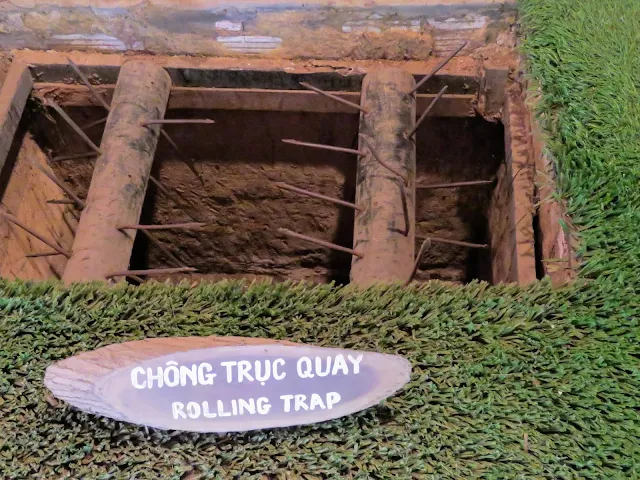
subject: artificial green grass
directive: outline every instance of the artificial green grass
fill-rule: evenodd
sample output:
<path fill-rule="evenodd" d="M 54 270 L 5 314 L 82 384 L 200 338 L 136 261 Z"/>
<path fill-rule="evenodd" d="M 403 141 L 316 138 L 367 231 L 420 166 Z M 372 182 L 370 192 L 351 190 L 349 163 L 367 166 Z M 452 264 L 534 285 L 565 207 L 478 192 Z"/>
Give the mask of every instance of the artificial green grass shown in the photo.
<path fill-rule="evenodd" d="M 195 287 L 156 285 L 107 289 L 93 284 L 71 288 L 0 281 L 0 478 L 337 478 L 380 479 L 539 478 L 640 479 L 640 367 L 640 297 L 639 293 L 640 159 L 640 3 L 636 0 L 522 0 L 521 5 L 525 52 L 532 80 L 542 88 L 541 118 L 551 134 L 550 150 L 556 160 L 561 191 L 580 236 L 584 266 L 576 284 L 555 290 L 545 281 L 525 288 L 477 284 L 455 287 L 433 282 L 418 290 L 345 288 L 227 283 Z M 149 430 L 78 412 L 49 398 L 42 383 L 44 368 L 53 361 L 107 344 L 148 337 L 214 334 L 285 338 L 319 345 L 383 351 L 407 356 L 414 368 L 409 386 L 379 406 L 345 418 L 310 426 L 220 436 Z"/>
<path fill-rule="evenodd" d="M 194 478 L 284 478 L 498 478 L 634 478 L 638 472 L 640 421 L 637 404 L 640 379 L 637 369 L 638 308 L 625 310 L 610 300 L 612 292 L 594 291 L 586 284 L 553 291 L 547 281 L 522 291 L 515 286 L 491 287 L 479 283 L 457 288 L 433 282 L 419 291 L 396 289 L 360 291 L 350 288 L 223 284 L 188 287 L 153 286 L 105 288 L 89 285 L 66 290 L 60 287 L 15 284 L 0 284 L 1 336 L 8 340 L 1 355 L 0 466 L 4 478 L 177 478 L 190 471 Z M 44 369 L 50 362 L 103 345 L 146 337 L 214 334 L 284 338 L 320 345 L 380 351 L 405 355 L 413 364 L 412 382 L 399 394 L 378 407 L 338 420 L 310 426 L 221 436 L 157 431 L 115 422 L 47 403 L 42 382 Z"/>
<path fill-rule="evenodd" d="M 604 275 L 618 278 L 622 281 L 638 283 L 638 269 L 640 254 L 640 133 L 640 3 L 636 0 L 520 0 L 520 15 L 524 33 L 523 50 L 526 55 L 528 72 L 543 94 L 537 109 L 541 122 L 551 134 L 548 146 L 557 163 L 558 181 L 571 218 L 578 228 L 584 265 L 582 274 L 593 278 Z"/>

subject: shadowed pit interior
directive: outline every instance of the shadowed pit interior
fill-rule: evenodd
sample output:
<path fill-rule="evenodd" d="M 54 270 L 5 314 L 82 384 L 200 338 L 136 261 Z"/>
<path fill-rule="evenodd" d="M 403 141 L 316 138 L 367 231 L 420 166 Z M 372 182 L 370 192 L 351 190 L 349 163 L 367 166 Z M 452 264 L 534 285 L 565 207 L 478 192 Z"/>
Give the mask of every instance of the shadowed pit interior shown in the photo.
<path fill-rule="evenodd" d="M 173 274 L 171 278 L 209 279 L 269 277 L 279 281 L 288 279 L 348 283 L 351 260 L 350 255 L 284 236 L 277 228 L 285 228 L 351 248 L 353 232 L 353 210 L 279 189 L 273 182 L 281 182 L 353 202 L 355 194 L 356 156 L 286 144 L 280 140 L 287 138 L 353 148 L 357 146 L 358 114 L 174 109 L 167 112 L 166 118 L 212 118 L 216 123 L 212 125 L 166 125 L 166 130 L 179 146 L 185 156 L 193 159 L 198 176 L 180 158 L 166 140 L 161 138 L 156 152 L 152 174 L 178 198 L 171 199 L 150 182 L 140 222 L 154 224 L 200 221 L 208 224 L 200 229 L 158 231 L 156 235 L 180 261 L 199 270 L 197 274 Z M 504 160 L 504 130 L 501 123 L 488 122 L 480 117 L 429 117 L 417 132 L 417 185 L 477 180 L 492 180 Z M 416 253 L 425 235 L 477 243 L 489 243 L 489 212 L 494 184 L 461 188 L 417 189 L 416 220 Z M 491 250 L 435 243 L 425 253 L 416 280 L 440 279 L 458 283 L 478 279 L 491 281 Z M 86 152 L 87 148 L 70 127 L 59 118 L 33 108 L 30 128 L 39 144 L 51 157 Z M 90 183 L 94 160 L 86 158 L 51 163 L 56 175 L 70 186 L 81 198 L 85 198 Z M 131 269 L 158 268 L 172 265 L 170 259 L 143 236 L 137 235 L 131 262 Z M 105 116 L 104 109 L 92 107 L 65 107 L 66 112 L 80 125 L 87 125 Z M 87 130 L 90 138 L 99 146 L 104 123 Z"/>

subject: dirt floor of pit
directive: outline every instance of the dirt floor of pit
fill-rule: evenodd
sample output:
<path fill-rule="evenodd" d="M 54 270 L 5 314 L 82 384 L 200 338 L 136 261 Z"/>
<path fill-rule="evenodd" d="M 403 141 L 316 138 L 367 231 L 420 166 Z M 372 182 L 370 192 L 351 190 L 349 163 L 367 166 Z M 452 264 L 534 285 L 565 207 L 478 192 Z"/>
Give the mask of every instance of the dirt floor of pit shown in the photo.
<path fill-rule="evenodd" d="M 193 158 L 203 181 L 199 180 L 179 158 L 169 144 L 161 139 L 156 154 L 153 173 L 168 188 L 178 193 L 180 203 L 188 204 L 187 213 L 150 184 L 140 223 L 171 223 L 196 220 L 208 223 L 207 227 L 192 231 L 161 231 L 157 236 L 185 263 L 198 269 L 201 276 L 211 279 L 264 276 L 279 280 L 348 281 L 350 256 L 283 236 L 276 229 L 285 228 L 351 247 L 353 231 L 353 213 L 350 209 L 282 191 L 272 184 L 276 180 L 350 201 L 354 200 L 356 158 L 352 155 L 287 145 L 280 141 L 285 138 L 349 147 L 357 146 L 358 115 L 276 112 L 171 110 L 166 118 L 214 118 L 216 125 L 168 125 L 167 131 L 188 157 Z M 503 125 L 490 123 L 478 118 L 429 118 L 417 134 L 418 185 L 492 178 L 504 158 Z M 416 229 L 418 236 L 430 235 L 474 242 L 485 242 L 488 237 L 487 215 L 491 193 L 491 186 L 417 191 Z M 490 280 L 490 256 L 488 252 L 450 245 L 434 244 L 424 257 L 417 280 L 436 279 L 463 282 L 476 278 Z M 81 153 L 88 149 L 63 122 L 54 123 L 41 112 L 34 116 L 33 129 L 39 144 L 57 154 Z M 83 199 L 88 189 L 93 165 L 92 160 L 73 160 L 55 164 L 56 171 Z M 132 259 L 133 268 L 153 268 L 171 265 L 170 261 L 155 247 L 138 235 Z M 68 112 L 82 126 L 104 116 L 104 111 L 96 108 L 69 108 Z M 89 130 L 92 141 L 99 144 L 102 126 Z"/>

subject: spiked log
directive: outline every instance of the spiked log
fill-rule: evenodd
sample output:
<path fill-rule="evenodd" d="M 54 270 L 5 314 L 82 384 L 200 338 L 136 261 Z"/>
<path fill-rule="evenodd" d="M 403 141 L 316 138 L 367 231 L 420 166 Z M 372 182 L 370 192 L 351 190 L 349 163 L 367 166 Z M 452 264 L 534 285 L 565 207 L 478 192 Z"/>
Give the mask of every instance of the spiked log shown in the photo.
<path fill-rule="evenodd" d="M 160 130 L 160 125 L 142 126 L 140 122 L 163 119 L 171 87 L 170 77 L 162 67 L 143 61 L 129 61 L 122 66 L 115 90 L 100 149 L 102 153 L 97 160 L 87 198 L 74 241 L 72 255 L 66 266 L 63 279 L 67 283 L 85 281 L 104 280 L 110 272 L 127 270 L 136 232 L 118 230 L 119 225 L 139 223 L 140 216 Z"/>
<path fill-rule="evenodd" d="M 368 152 L 366 156 L 359 157 L 357 171 L 356 204 L 361 210 L 355 213 L 354 249 L 362 253 L 362 257 L 353 256 L 351 272 L 351 282 L 365 286 L 377 283 L 405 282 L 411 274 L 414 261 L 415 239 L 415 203 L 416 149 L 414 141 L 406 137 L 415 124 L 416 101 L 411 92 L 416 87 L 412 75 L 400 69 L 387 69 L 369 73 L 363 80 L 361 106 L 369 113 L 361 113 L 359 150 Z"/>

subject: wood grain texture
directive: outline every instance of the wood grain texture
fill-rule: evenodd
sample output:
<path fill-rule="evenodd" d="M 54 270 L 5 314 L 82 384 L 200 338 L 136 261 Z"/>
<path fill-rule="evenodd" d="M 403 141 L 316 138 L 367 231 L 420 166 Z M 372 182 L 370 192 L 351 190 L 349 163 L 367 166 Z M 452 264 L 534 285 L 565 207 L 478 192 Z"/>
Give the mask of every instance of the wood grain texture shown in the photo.
<path fill-rule="evenodd" d="M 138 223 L 140 217 L 160 131 L 160 126 L 142 127 L 140 122 L 163 118 L 171 86 L 171 81 L 165 69 L 150 62 L 132 61 L 125 64 L 121 69 L 101 143 L 102 154 L 96 162 L 86 202 L 74 241 L 72 255 L 67 264 L 63 277 L 65 283 L 104 280 L 109 273 L 126 270 L 128 266 L 136 232 L 124 233 L 117 229 L 119 225 Z"/>
<path fill-rule="evenodd" d="M 356 204 L 363 209 L 355 214 L 353 247 L 362 253 L 364 258 L 352 257 L 351 282 L 365 286 L 380 283 L 405 282 L 409 277 L 413 268 L 415 243 L 415 205 L 416 143 L 406 136 L 415 126 L 416 99 L 411 93 L 415 86 L 414 77 L 402 69 L 387 69 L 369 73 L 363 81 L 361 105 L 370 113 L 360 115 L 360 138 L 359 149 L 370 153 L 358 159 L 356 190 Z"/>
<path fill-rule="evenodd" d="M 171 90 L 167 110 L 180 109 L 215 110 L 234 110 L 333 113 L 356 113 L 353 108 L 309 91 L 250 88 L 228 88 L 178 87 L 173 86 Z M 40 95 L 52 95 L 60 106 L 98 106 L 98 102 L 84 86 L 58 83 L 36 83 L 33 90 Z M 476 115 L 473 106 L 477 95 L 467 94 L 451 94 L 442 96 L 431 112 L 431 116 L 446 117 L 472 117 Z M 417 94 L 416 99 L 416 114 L 420 115 L 436 96 L 435 94 Z M 360 104 L 360 92 L 332 91 L 331 93 L 351 102 Z M 109 102 L 113 95 L 114 85 L 98 85 L 94 88 Z"/>
<path fill-rule="evenodd" d="M 376 404 L 402 387 L 409 379 L 411 365 L 403 358 L 398 356 L 310 346 L 283 341 L 237 337 L 213 337 L 162 338 L 128 342 L 104 347 L 57 362 L 47 368 L 44 383 L 53 395 L 84 411 L 109 417 L 114 419 L 157 428 L 205 432 L 228 432 L 306 424 L 332 419 L 358 411 Z M 210 362 L 217 374 L 214 385 L 185 386 L 135 389 L 130 380 L 132 370 L 136 367 L 156 369 L 173 359 L 181 365 L 191 366 L 203 361 Z M 200 403 L 207 401 L 214 405 L 220 398 L 226 402 L 233 398 L 256 398 L 262 395 L 272 403 L 272 412 L 264 415 L 246 415 L 214 418 L 172 418 L 172 403 L 178 399 L 187 403 L 186 397 Z M 282 370 L 286 374 L 283 380 L 270 379 L 265 382 L 227 382 L 225 370 L 218 367 L 222 360 L 245 358 L 261 361 L 284 359 Z M 296 360 L 303 356 L 324 359 L 335 355 L 354 356 L 363 355 L 358 375 L 339 375 L 300 379 L 296 374 Z M 297 412 L 283 412 L 279 396 L 283 394 L 309 393 L 313 390 L 323 394 L 334 390 L 340 392 L 343 400 L 332 409 L 322 409 Z"/>
<path fill-rule="evenodd" d="M 16 133 L 33 84 L 32 78 L 27 64 L 20 62 L 14 62 L 9 71 L 0 91 L 0 172 L 5 163 Z"/>

